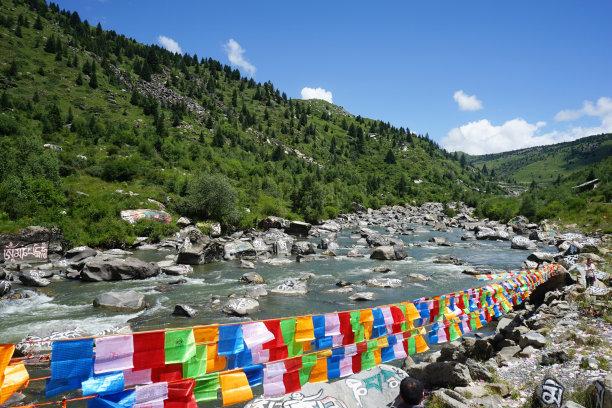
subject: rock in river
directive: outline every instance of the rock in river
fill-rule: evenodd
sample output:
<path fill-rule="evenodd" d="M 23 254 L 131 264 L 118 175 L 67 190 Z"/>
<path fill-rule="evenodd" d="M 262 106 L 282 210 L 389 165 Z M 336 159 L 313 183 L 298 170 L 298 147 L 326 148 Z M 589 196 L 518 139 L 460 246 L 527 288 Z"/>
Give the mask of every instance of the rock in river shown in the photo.
<path fill-rule="evenodd" d="M 73 263 L 75 263 L 87 258 L 97 255 L 98 252 L 96 250 L 86 246 L 80 246 L 71 249 L 66 252 L 65 257 L 68 260 Z"/>
<path fill-rule="evenodd" d="M 162 266 L 161 268 L 161 272 L 165 273 L 166 275 L 177 276 L 185 275 L 189 274 L 193 272 L 193 267 L 190 265 L 182 264 L 178 264 L 180 265 Z"/>
<path fill-rule="evenodd" d="M 372 292 L 357 292 L 350 296 L 349 299 L 355 301 L 371 301 L 375 299 L 374 293 Z"/>
<path fill-rule="evenodd" d="M 307 284 L 304 282 L 297 279 L 290 278 L 285 280 L 280 284 L 271 290 L 272 293 L 286 295 L 305 295 L 308 291 Z"/>
<path fill-rule="evenodd" d="M 306 241 L 297 241 L 292 245 L 291 252 L 294 255 L 306 255 L 315 254 L 315 247 L 313 243 Z"/>
<path fill-rule="evenodd" d="M 38 287 L 43 287 L 48 286 L 51 282 L 43 277 L 40 273 L 34 270 L 28 270 L 30 271 L 25 271 L 19 276 L 19 280 L 21 281 L 23 285 L 27 286 Z"/>
<path fill-rule="evenodd" d="M 94 282 L 139 279 L 144 279 L 156 276 L 160 273 L 160 268 L 155 264 L 145 262 L 135 258 L 131 258 L 119 259 L 115 257 L 99 257 L 97 256 L 87 261 L 81 273 L 81 279 L 84 281 Z"/>
<path fill-rule="evenodd" d="M 100 307 L 107 308 L 118 311 L 138 311 L 142 309 L 146 306 L 143 295 L 130 289 L 129 291 L 117 292 L 109 292 L 98 295 L 94 300 L 92 304 L 96 307 Z"/>
<path fill-rule="evenodd" d="M 372 278 L 365 281 L 367 286 L 383 288 L 397 288 L 402 286 L 402 282 L 400 279 L 386 278 Z"/>
<path fill-rule="evenodd" d="M 176 304 L 174 310 L 172 314 L 175 316 L 186 317 L 191 318 L 196 316 L 197 314 L 197 310 L 187 305 L 181 304 Z"/>
<path fill-rule="evenodd" d="M 522 236 L 516 236 L 512 238 L 511 243 L 511 248 L 514 249 L 532 250 L 536 248 L 536 244 L 534 242 L 527 238 Z"/>
<path fill-rule="evenodd" d="M 234 298 L 229 300 L 223 308 L 223 312 L 230 315 L 240 316 L 244 316 L 254 312 L 259 309 L 259 303 L 257 300 L 249 298 Z"/>
<path fill-rule="evenodd" d="M 11 291 L 11 283 L 8 281 L 3 281 L 5 280 L 1 281 L 0 282 L 0 298 L 3 296 L 7 294 Z"/>
<path fill-rule="evenodd" d="M 292 235 L 307 236 L 311 228 L 311 224 L 305 222 L 297 221 L 291 221 L 288 228 L 285 229 L 285 232 Z"/>
<path fill-rule="evenodd" d="M 370 258 L 380 260 L 401 260 L 407 257 L 404 248 L 401 246 L 395 245 L 397 246 L 379 246 L 374 249 L 371 254 Z"/>
<path fill-rule="evenodd" d="M 259 274 L 254 272 L 250 272 L 243 274 L 241 278 L 240 279 L 242 282 L 256 284 L 261 284 L 265 283 L 265 281 L 263 277 Z"/>

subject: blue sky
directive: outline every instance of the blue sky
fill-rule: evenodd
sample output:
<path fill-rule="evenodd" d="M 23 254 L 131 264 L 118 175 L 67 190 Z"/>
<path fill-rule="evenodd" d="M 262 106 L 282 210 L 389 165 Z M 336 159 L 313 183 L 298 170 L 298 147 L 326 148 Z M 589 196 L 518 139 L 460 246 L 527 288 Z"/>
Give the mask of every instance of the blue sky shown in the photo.
<path fill-rule="evenodd" d="M 595 133 L 612 132 L 612 24 L 612 0 L 578 1 L 563 0 L 495 2 L 487 1 L 371 2 L 351 1 L 263 1 L 259 2 L 128 0 L 59 0 L 60 7 L 78 11 L 82 17 L 145 43 L 162 43 L 169 48 L 230 63 L 229 56 L 244 74 L 251 72 L 255 79 L 262 82 L 269 80 L 291 97 L 300 98 L 305 87 L 314 88 L 303 95 L 329 98 L 352 113 L 383 120 L 429 135 L 450 150 L 485 153 L 569 140 Z"/>

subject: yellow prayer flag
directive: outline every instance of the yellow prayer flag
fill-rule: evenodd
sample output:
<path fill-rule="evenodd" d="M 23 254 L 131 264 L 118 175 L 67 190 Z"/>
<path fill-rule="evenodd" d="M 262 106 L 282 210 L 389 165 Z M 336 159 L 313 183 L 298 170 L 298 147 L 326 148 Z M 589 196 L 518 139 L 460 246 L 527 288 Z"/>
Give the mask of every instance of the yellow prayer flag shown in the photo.
<path fill-rule="evenodd" d="M 226 357 L 217 355 L 218 344 L 216 343 L 214 344 L 209 344 L 206 351 L 207 353 L 207 362 L 206 373 L 209 373 L 224 370 L 226 366 Z"/>
<path fill-rule="evenodd" d="M 381 350 L 379 349 L 377 349 L 373 351 L 373 352 L 375 363 L 377 366 L 381 364 L 382 362 L 381 354 Z"/>
<path fill-rule="evenodd" d="M 402 303 L 406 306 L 406 320 L 411 324 L 413 324 L 413 321 L 420 318 L 420 315 L 416 307 L 413 303 L 407 302 Z"/>
<path fill-rule="evenodd" d="M 318 359 L 311 372 L 309 383 L 313 383 L 322 382 L 328 382 L 327 362 L 327 358 L 322 359 Z"/>
<path fill-rule="evenodd" d="M 425 352 L 430 349 L 429 348 L 429 347 L 421 334 L 415 337 L 416 352 L 419 353 Z"/>
<path fill-rule="evenodd" d="M 317 352 L 317 359 L 322 358 L 326 358 L 332 356 L 332 350 L 330 349 L 325 349 Z"/>
<path fill-rule="evenodd" d="M 3 372 L 4 376 L 4 380 L 0 387 L 0 404 L 4 403 L 16 392 L 20 389 L 27 386 L 29 379 L 29 375 L 23 363 L 16 364 L 7 366 Z"/>
<path fill-rule="evenodd" d="M 0 344 L 0 384 L 3 384 L 4 372 L 6 368 L 9 364 L 15 349 L 15 346 L 12 344 Z"/>
<path fill-rule="evenodd" d="M 193 331 L 196 344 L 209 343 L 218 343 L 218 337 L 219 329 L 217 325 L 213 326 L 198 326 L 194 327 Z"/>
<path fill-rule="evenodd" d="M 380 348 L 384 348 L 389 346 L 388 339 L 388 337 L 384 336 L 386 337 L 381 337 L 377 339 L 377 346 L 380 350 Z"/>
<path fill-rule="evenodd" d="M 296 318 L 295 342 L 309 342 L 315 339 L 314 332 L 314 327 L 313 323 L 312 316 L 302 316 Z"/>
<path fill-rule="evenodd" d="M 243 371 L 238 371 L 220 375 L 220 382 L 223 402 L 223 406 L 226 406 L 250 400 L 254 397 L 246 375 Z"/>

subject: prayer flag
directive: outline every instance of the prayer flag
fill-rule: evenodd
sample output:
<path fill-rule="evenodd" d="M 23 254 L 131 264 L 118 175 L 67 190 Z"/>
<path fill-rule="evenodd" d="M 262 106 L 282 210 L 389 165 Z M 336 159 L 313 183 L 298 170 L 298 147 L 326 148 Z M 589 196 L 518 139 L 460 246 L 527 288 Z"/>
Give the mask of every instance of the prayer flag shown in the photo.
<path fill-rule="evenodd" d="M 361 311 L 349 311 L 350 316 L 351 328 L 354 335 L 354 342 L 361 342 L 365 340 L 365 329 L 361 321 Z"/>
<path fill-rule="evenodd" d="M 417 335 L 415 339 L 416 347 L 416 351 L 417 353 L 421 353 L 426 351 L 429 350 L 429 347 L 424 339 L 422 335 Z"/>
<path fill-rule="evenodd" d="M 309 342 L 315 339 L 314 332 L 314 326 L 312 316 L 301 316 L 296 318 L 295 329 L 295 337 L 294 341 L 300 343 L 305 342 Z"/>
<path fill-rule="evenodd" d="M 220 387 L 219 373 L 211 373 L 196 379 L 195 382 L 194 394 L 197 402 L 217 400 L 217 392 Z"/>
<path fill-rule="evenodd" d="M 264 322 L 266 328 L 274 335 L 274 339 L 267 342 L 263 344 L 263 349 L 273 349 L 285 346 L 283 339 L 282 331 L 281 329 L 280 320 L 270 320 Z M 272 356 L 269 357 L 272 358 Z"/>
<path fill-rule="evenodd" d="M 8 400 L 11 396 L 20 389 L 26 387 L 29 381 L 29 375 L 24 364 L 22 363 L 16 363 L 18 364 L 9 365 L 3 370 L 4 379 L 1 385 L 0 383 L 0 404 L 2 404 Z"/>
<path fill-rule="evenodd" d="M 262 345 L 274 339 L 274 335 L 271 333 L 263 322 L 254 322 L 242 325 L 242 329 L 244 342 L 249 349 L 252 349 L 257 346 Z"/>
<path fill-rule="evenodd" d="M 244 367 L 243 370 L 247 377 L 250 386 L 253 387 L 263 384 L 263 365 L 258 364 L 256 365 L 252 365 Z"/>
<path fill-rule="evenodd" d="M 133 336 L 134 352 L 133 356 L 134 370 L 139 370 L 151 368 L 161 367 L 165 365 L 165 347 L 164 332 L 160 331 L 159 332 L 141 333 L 135 333 Z"/>
<path fill-rule="evenodd" d="M 288 353 L 288 357 L 293 357 L 297 355 L 302 354 L 302 345 L 296 342 L 295 338 L 296 334 L 296 319 L 283 319 L 280 323 L 282 334 Z"/>
<path fill-rule="evenodd" d="M 4 372 L 6 368 L 9 364 L 15 349 L 15 345 L 11 344 L 0 344 L 0 386 L 3 382 L 4 376 Z"/>
<path fill-rule="evenodd" d="M 168 364 L 182 363 L 194 357 L 196 353 L 195 338 L 192 329 L 185 329 L 181 330 L 169 330 L 165 332 L 165 363 Z"/>
<path fill-rule="evenodd" d="M 81 386 L 83 395 L 86 396 L 98 394 L 102 395 L 107 394 L 113 394 L 122 391 L 124 388 L 124 379 L 122 371 L 94 375 L 81 383 Z"/>
<path fill-rule="evenodd" d="M 312 317 L 314 329 L 314 335 L 315 339 L 320 339 L 326 337 L 325 328 L 325 316 L 323 315 L 317 315 Z"/>
<path fill-rule="evenodd" d="M 370 339 L 372 336 L 372 331 L 374 319 L 372 309 L 364 309 L 359 312 L 360 316 L 359 321 L 362 325 L 365 339 Z"/>
<path fill-rule="evenodd" d="M 196 344 L 202 344 L 217 343 L 219 338 L 219 329 L 218 325 L 212 325 L 210 326 L 197 326 L 193 328 L 194 333 L 194 337 Z"/>
<path fill-rule="evenodd" d="M 134 406 L 135 402 L 135 390 L 127 390 L 129 391 L 124 391 L 113 394 L 110 394 L 92 399 L 87 402 L 87 408 L 130 408 Z"/>
<path fill-rule="evenodd" d="M 195 380 L 190 378 L 179 381 L 168 383 L 168 396 L 164 403 L 164 408 L 197 408 L 197 403 L 194 394 Z"/>
<path fill-rule="evenodd" d="M 53 342 L 51 354 L 51 377 L 53 380 L 64 379 L 75 377 L 83 379 L 87 378 L 91 374 L 93 367 L 93 339 L 83 339 L 81 340 L 65 340 Z"/>
<path fill-rule="evenodd" d="M 349 312 L 342 312 L 338 314 L 340 325 L 340 329 L 342 336 L 342 344 L 345 345 L 354 343 L 355 339 L 351 323 L 351 316 Z"/>
<path fill-rule="evenodd" d="M 133 361 L 134 347 L 132 335 L 101 337 L 95 339 L 95 350 L 94 373 L 97 374 L 134 368 Z"/>
<path fill-rule="evenodd" d="M 136 404 L 148 404 L 166 400 L 168 397 L 168 382 L 158 382 L 152 384 L 140 386 L 135 386 L 135 400 Z"/>
<path fill-rule="evenodd" d="M 329 313 L 324 315 L 325 321 L 325 336 L 338 336 L 341 334 L 340 325 L 340 321 L 338 313 Z"/>
<path fill-rule="evenodd" d="M 285 393 L 293 393 L 301 390 L 300 375 L 299 371 L 295 371 L 291 372 L 288 372 L 283 375 L 283 382 L 285 389 Z"/>
<path fill-rule="evenodd" d="M 284 395 L 286 393 L 283 378 L 284 375 L 287 370 L 286 369 L 284 362 L 277 362 L 279 363 L 267 364 L 263 371 L 264 378 L 263 383 L 264 395 L 267 397 L 271 397 Z"/>
<path fill-rule="evenodd" d="M 374 355 L 374 351 L 369 350 L 361 354 L 361 370 L 363 371 L 371 368 L 375 366 L 376 364 Z"/>
<path fill-rule="evenodd" d="M 219 326 L 219 337 L 218 348 L 217 353 L 221 356 L 227 356 L 239 353 L 244 350 L 244 344 L 242 330 L 241 325 Z"/>
<path fill-rule="evenodd" d="M 218 348 L 218 344 L 214 343 L 216 344 L 211 344 L 207 345 L 207 365 L 206 372 L 209 373 L 222 370 L 226 368 L 227 362 L 225 356 L 219 356 L 217 352 Z"/>
<path fill-rule="evenodd" d="M 308 381 L 312 383 L 323 382 L 327 382 L 328 378 L 327 377 L 327 358 L 321 358 L 316 360 L 316 362 L 312 369 L 310 376 L 310 381 Z"/>
<path fill-rule="evenodd" d="M 151 369 L 145 369 L 141 370 L 124 370 L 124 379 L 125 387 L 130 387 L 136 385 L 141 385 L 148 384 L 152 382 L 151 377 Z"/>
<path fill-rule="evenodd" d="M 244 372 L 241 371 L 237 372 L 233 372 L 220 375 L 221 391 L 222 389 L 223 406 L 225 406 L 247 401 L 253 398 L 253 394 L 247 378 Z"/>
<path fill-rule="evenodd" d="M 310 354 L 302 356 L 302 367 L 299 371 L 300 380 L 300 384 L 303 385 L 309 381 L 311 372 L 317 360 L 317 356 L 314 354 Z"/>
<path fill-rule="evenodd" d="M 196 345 L 196 352 L 194 356 L 190 359 L 183 363 L 183 378 L 196 378 L 206 374 L 207 360 L 207 345 Z"/>
<path fill-rule="evenodd" d="M 165 382 L 181 380 L 182 378 L 182 364 L 170 364 L 163 367 L 159 367 L 152 369 L 151 377 L 153 382 Z"/>
<path fill-rule="evenodd" d="M 50 398 L 71 391 L 78 390 L 81 386 L 82 379 L 78 377 L 70 377 L 72 378 L 54 380 L 52 379 L 46 379 L 45 396 L 46 398 Z"/>
<path fill-rule="evenodd" d="M 387 333 L 387 319 L 385 319 L 385 315 L 383 311 L 379 308 L 375 308 L 371 310 L 372 318 L 373 319 L 371 337 L 376 338 L 383 336 Z M 389 310 L 388 315 L 389 326 L 391 329 L 392 323 L 392 318 Z"/>

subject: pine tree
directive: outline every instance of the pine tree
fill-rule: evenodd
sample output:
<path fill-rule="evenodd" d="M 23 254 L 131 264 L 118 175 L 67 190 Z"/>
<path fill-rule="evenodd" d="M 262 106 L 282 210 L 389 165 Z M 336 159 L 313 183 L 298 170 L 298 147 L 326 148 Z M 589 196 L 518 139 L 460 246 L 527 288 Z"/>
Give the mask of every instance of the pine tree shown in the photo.
<path fill-rule="evenodd" d="M 392 149 L 389 149 L 385 157 L 385 162 L 388 164 L 395 164 L 396 162 L 396 158 L 394 154 Z"/>
<path fill-rule="evenodd" d="M 40 31 L 41 30 L 43 29 L 43 25 L 42 20 L 40 16 L 41 15 L 38 15 L 34 25 L 33 28 Z"/>
<path fill-rule="evenodd" d="M 83 85 L 83 78 L 81 73 L 79 72 L 77 77 L 76 82 L 75 80 L 76 85 L 80 86 Z"/>
<path fill-rule="evenodd" d="M 15 32 L 15 35 L 20 38 L 24 37 L 23 36 L 22 32 L 21 25 L 17 25 Z"/>
<path fill-rule="evenodd" d="M 68 114 L 66 120 L 66 124 L 72 124 L 74 120 L 74 116 L 73 114 L 72 107 L 69 107 Z"/>
<path fill-rule="evenodd" d="M 96 89 L 98 86 L 97 74 L 96 70 L 96 66 L 95 61 L 93 61 L 91 67 L 91 71 L 89 85 L 92 89 Z"/>
<path fill-rule="evenodd" d="M 222 131 L 220 127 L 218 127 L 215 132 L 213 138 L 213 146 L 218 147 L 223 147 L 225 143 L 225 138 Z"/>
<path fill-rule="evenodd" d="M 16 61 L 14 59 L 11 63 L 7 72 L 7 76 L 15 78 L 18 74 L 18 65 Z"/>

